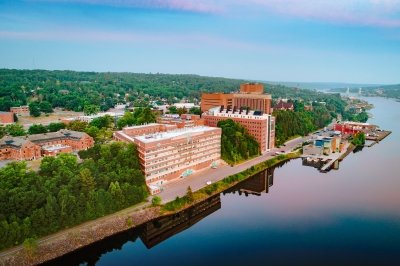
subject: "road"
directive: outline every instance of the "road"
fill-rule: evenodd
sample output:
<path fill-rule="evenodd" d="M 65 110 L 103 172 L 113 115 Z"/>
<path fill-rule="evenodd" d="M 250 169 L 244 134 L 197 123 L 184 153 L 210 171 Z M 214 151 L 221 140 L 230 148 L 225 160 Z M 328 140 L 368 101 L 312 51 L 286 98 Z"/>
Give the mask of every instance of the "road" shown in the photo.
<path fill-rule="evenodd" d="M 213 169 L 209 168 L 205 170 L 199 171 L 183 179 L 173 182 L 166 184 L 163 188 L 164 190 L 156 196 L 161 197 L 163 203 L 169 202 L 174 199 L 178 196 L 181 197 L 185 195 L 189 186 L 191 187 L 192 191 L 196 191 L 206 186 L 206 181 L 216 182 L 228 176 L 239 173 L 249 168 L 254 165 L 258 164 L 274 157 L 276 152 L 290 152 L 297 146 L 310 137 L 306 137 L 304 138 L 300 137 L 289 141 L 284 144 L 286 145 L 279 148 L 275 148 L 268 152 L 260 156 L 237 165 L 233 167 L 229 165 L 220 165 L 217 169 Z"/>

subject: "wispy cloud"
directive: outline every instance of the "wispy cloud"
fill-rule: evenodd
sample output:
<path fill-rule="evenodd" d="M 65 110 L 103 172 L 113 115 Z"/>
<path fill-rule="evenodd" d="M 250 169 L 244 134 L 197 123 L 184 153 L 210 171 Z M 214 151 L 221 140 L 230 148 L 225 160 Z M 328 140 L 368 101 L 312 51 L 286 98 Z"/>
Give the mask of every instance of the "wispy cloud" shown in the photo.
<path fill-rule="evenodd" d="M 386 27 L 400 27 L 400 0 L 334 0 L 330 1 L 320 0 L 247 0 L 245 6 L 251 4 L 265 10 L 283 15 L 301 18 L 321 21 L 340 24 L 350 24 L 367 26 Z"/>
<path fill-rule="evenodd" d="M 182 11 L 184 12 L 225 14 L 234 13 L 238 13 L 242 16 L 252 16 L 255 14 L 271 13 L 298 18 L 340 24 L 348 24 L 379 27 L 400 27 L 400 0 L 24 0 L 32 2 L 63 3 L 73 3 L 131 8 L 141 8 Z"/>

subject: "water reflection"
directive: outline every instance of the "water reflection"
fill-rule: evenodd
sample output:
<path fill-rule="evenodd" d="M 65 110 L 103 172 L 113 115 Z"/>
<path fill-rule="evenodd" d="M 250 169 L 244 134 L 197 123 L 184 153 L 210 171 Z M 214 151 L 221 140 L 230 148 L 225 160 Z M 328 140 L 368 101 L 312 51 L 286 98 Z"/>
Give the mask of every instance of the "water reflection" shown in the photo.
<path fill-rule="evenodd" d="M 270 168 L 256 174 L 250 178 L 223 192 L 224 195 L 231 193 L 235 194 L 237 191 L 239 195 L 245 194 L 246 198 L 249 194 L 253 195 L 260 196 L 262 192 L 269 193 L 269 188 L 273 186 L 274 172 L 276 168 Z"/>
<path fill-rule="evenodd" d="M 143 227 L 141 231 L 140 237 L 143 242 L 147 248 L 151 248 L 158 244 L 179 233 L 189 228 L 198 222 L 216 211 L 221 208 L 221 204 L 220 195 L 218 194 L 204 201 L 199 203 L 188 209 L 175 214 L 174 214 L 146 223 Z"/>

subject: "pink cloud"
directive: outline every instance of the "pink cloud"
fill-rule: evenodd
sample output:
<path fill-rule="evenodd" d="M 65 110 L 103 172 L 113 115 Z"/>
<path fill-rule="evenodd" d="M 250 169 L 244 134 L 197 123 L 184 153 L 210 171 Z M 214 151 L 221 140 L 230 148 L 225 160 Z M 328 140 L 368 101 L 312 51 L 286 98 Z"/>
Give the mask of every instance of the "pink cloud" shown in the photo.
<path fill-rule="evenodd" d="M 246 7 L 250 3 L 257 7 L 265 10 L 283 15 L 315 20 L 341 24 L 349 24 L 382 27 L 400 27 L 400 19 L 399 15 L 400 9 L 400 0 L 338 0 L 332 1 L 310 0 L 247 0 Z"/>

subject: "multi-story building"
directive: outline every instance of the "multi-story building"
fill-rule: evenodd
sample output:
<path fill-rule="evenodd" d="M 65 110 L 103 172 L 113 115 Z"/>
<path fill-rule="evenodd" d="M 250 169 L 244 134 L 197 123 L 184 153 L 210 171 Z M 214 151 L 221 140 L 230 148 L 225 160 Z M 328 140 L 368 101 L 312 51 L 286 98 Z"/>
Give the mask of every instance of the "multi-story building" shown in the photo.
<path fill-rule="evenodd" d="M 157 123 L 163 124 L 176 125 L 178 129 L 179 128 L 191 127 L 204 125 L 204 120 L 200 118 L 200 115 L 186 114 L 179 115 L 177 114 L 165 114 L 165 115 L 157 117 Z"/>
<path fill-rule="evenodd" d="M 261 153 L 264 153 L 275 147 L 274 146 L 275 140 L 275 119 L 272 115 L 264 113 L 260 111 L 252 111 L 248 109 L 244 110 L 243 108 L 238 109 L 233 107 L 233 109 L 220 107 L 221 108 L 212 108 L 207 112 L 203 113 L 202 117 L 204 120 L 206 126 L 217 127 L 218 122 L 223 120 L 230 119 L 240 124 L 247 129 L 248 133 L 256 139 L 260 146 Z"/>
<path fill-rule="evenodd" d="M 55 132 L 17 137 L 6 136 L 0 139 L 0 160 L 8 159 L 13 160 L 30 160 L 37 159 L 43 156 L 51 156 L 61 153 L 84 150 L 94 146 L 94 139 L 85 133 L 81 132 L 66 130 L 59 130 L 61 131 Z"/>
<path fill-rule="evenodd" d="M 220 93 L 203 93 L 201 100 L 201 108 L 202 112 L 205 112 L 212 108 L 223 106 L 228 107 L 233 107 L 234 106 L 238 108 L 244 107 L 248 107 L 253 110 L 260 111 L 267 114 L 271 114 L 271 103 L 272 99 L 270 94 L 263 94 L 264 88 L 263 84 L 255 83 L 248 83 L 244 84 L 241 84 L 239 93 L 232 93 L 228 94 Z"/>
<path fill-rule="evenodd" d="M 14 113 L 10 112 L 4 112 L 0 111 L 0 125 L 5 125 L 14 123 Z"/>
<path fill-rule="evenodd" d="M 12 107 L 10 108 L 10 112 L 15 113 L 17 115 L 21 115 L 21 116 L 25 115 L 29 115 L 29 106 L 20 106 L 18 107 Z"/>
<path fill-rule="evenodd" d="M 160 192 L 164 184 L 170 181 L 185 177 L 196 171 L 210 166 L 219 161 L 220 157 L 221 141 L 221 129 L 203 126 L 170 130 L 154 133 L 135 135 L 138 131 L 134 127 L 126 128 L 120 131 L 114 133 L 114 139 L 135 143 L 138 149 L 141 167 L 146 179 L 146 182 L 152 194 Z M 152 129 L 158 124 L 146 125 Z M 166 125 L 158 125 L 161 127 Z"/>

